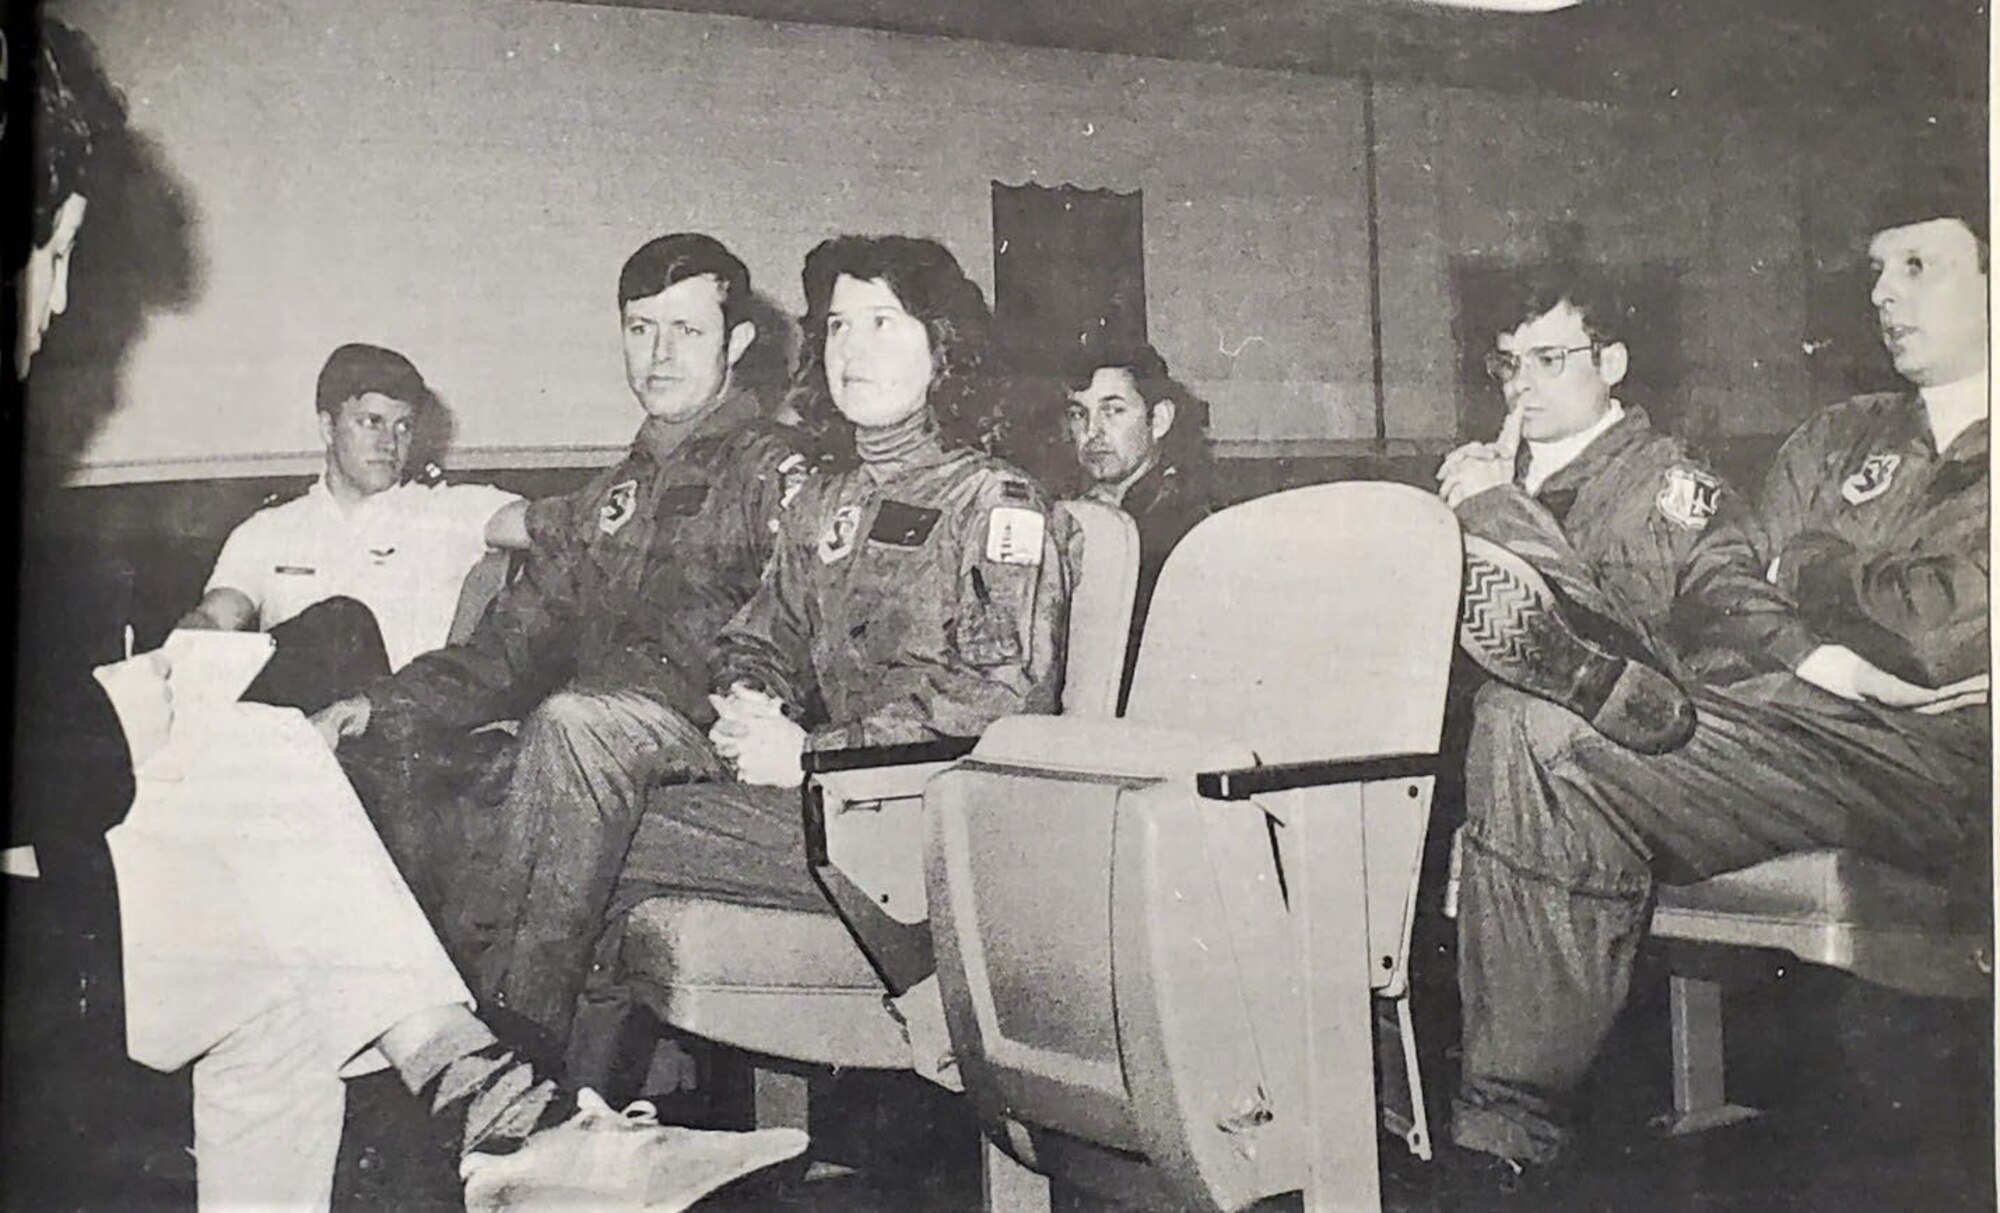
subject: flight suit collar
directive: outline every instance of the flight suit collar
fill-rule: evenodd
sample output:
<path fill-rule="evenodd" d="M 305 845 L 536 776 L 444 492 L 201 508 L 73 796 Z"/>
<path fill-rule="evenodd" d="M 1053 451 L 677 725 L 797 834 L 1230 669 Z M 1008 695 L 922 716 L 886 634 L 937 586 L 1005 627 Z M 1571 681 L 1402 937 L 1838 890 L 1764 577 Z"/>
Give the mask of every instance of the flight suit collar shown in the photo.
<path fill-rule="evenodd" d="M 1624 405 L 1622 416 L 1564 466 L 1552 473 L 1533 495 L 1539 499 L 1561 492 L 1574 490 L 1594 477 L 1608 464 L 1632 447 L 1648 440 L 1652 435 L 1649 417 L 1642 406 Z M 1525 467 L 1524 460 L 1517 468 L 1517 483 Z"/>
<path fill-rule="evenodd" d="M 639 459 L 656 464 L 664 464 L 699 441 L 721 435 L 757 418 L 760 414 L 758 400 L 750 392 L 733 387 L 728 388 L 716 406 L 708 413 L 690 424 L 677 424 L 648 416 L 641 425 L 632 443 L 632 454 Z"/>
<path fill-rule="evenodd" d="M 1157 460 L 1127 487 L 1122 498 L 1122 508 L 1135 517 L 1147 513 L 1164 498 L 1172 494 L 1178 485 L 1179 477 L 1178 468 L 1164 460 Z"/>
<path fill-rule="evenodd" d="M 1975 457 L 1984 464 L 1989 447 L 1990 418 L 1983 417 L 1971 422 L 1942 452 L 1937 449 L 1927 410 L 1919 391 L 1912 389 L 1901 394 L 1891 412 L 1894 419 L 1884 436 L 1885 444 L 1899 444 L 1915 450 L 1928 460 L 1959 461 Z"/>

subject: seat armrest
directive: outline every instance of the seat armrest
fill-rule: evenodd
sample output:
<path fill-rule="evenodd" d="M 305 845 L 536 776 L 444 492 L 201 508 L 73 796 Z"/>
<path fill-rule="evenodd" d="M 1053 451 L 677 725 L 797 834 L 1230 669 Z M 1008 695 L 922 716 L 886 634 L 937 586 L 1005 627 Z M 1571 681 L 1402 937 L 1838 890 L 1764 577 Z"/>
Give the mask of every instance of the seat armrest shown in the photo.
<path fill-rule="evenodd" d="M 1039 771 L 1147 781 L 1188 777 L 1200 769 L 1256 765 L 1256 752 L 1240 742 L 1184 731 L 1137 724 L 1118 719 L 1024 715 L 1002 718 L 989 726 L 968 759 L 984 767 L 1009 767 Z"/>
<path fill-rule="evenodd" d="M 923 742 L 886 745 L 851 747 L 803 753 L 801 760 L 802 770 L 808 775 L 851 770 L 859 768 L 901 766 L 922 763 L 949 762 L 973 750 L 977 738 L 941 737 Z"/>
<path fill-rule="evenodd" d="M 1248 800 L 1256 795 L 1318 786 L 1439 775 L 1442 765 L 1439 754 L 1413 753 L 1357 758 L 1318 760 L 1199 771 L 1195 777 L 1197 793 L 1206 799 L 1232 801 Z"/>
<path fill-rule="evenodd" d="M 819 773 L 808 776 L 808 784 L 819 788 L 829 807 L 863 805 L 871 802 L 920 797 L 929 778 L 950 766 L 947 761 L 917 764 L 856 768 L 849 770 Z"/>

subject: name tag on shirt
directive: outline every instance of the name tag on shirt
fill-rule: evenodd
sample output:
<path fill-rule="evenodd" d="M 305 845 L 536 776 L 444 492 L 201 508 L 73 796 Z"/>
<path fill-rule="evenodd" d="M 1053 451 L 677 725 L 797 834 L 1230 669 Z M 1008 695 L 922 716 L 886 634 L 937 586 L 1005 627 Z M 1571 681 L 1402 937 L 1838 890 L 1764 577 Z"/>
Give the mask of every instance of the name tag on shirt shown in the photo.
<path fill-rule="evenodd" d="M 1003 564 L 1037 566 L 1041 563 L 1046 521 L 1043 514 L 1033 509 L 1003 505 L 990 511 L 985 555 L 987 560 Z"/>
<path fill-rule="evenodd" d="M 692 516 L 700 512 L 709 494 L 709 486 L 705 484 L 676 485 L 663 491 L 657 511 L 658 516 L 683 517 Z"/>
<path fill-rule="evenodd" d="M 895 547 L 912 548 L 921 546 L 926 542 L 941 515 L 939 509 L 917 506 L 893 500 L 885 500 L 880 508 L 868 537 L 870 541 Z"/>

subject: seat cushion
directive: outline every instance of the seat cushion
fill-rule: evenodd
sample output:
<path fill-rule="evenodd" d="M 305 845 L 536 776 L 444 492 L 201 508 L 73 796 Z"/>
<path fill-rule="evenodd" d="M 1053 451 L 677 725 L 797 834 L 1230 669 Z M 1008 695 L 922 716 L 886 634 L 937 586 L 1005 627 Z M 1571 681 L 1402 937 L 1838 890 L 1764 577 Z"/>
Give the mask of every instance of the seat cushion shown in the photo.
<path fill-rule="evenodd" d="M 1953 923 L 1948 894 L 1943 888 L 1887 864 L 1841 849 L 1790 854 L 1690 885 L 1659 887 L 1652 933 L 1661 938 L 1788 951 L 1804 960 L 1847 970 L 1872 981 L 1917 994 L 1977 996 L 1990 990 L 1990 973 L 1982 971 L 1985 933 Z"/>
<path fill-rule="evenodd" d="M 623 970 L 645 1003 L 668 1024 L 703 1037 L 771 1056 L 856 1068 L 903 1069 L 912 1063 L 902 1027 L 887 1007 L 884 987 L 841 922 L 831 915 L 669 895 L 650 899 L 629 912 L 622 952 Z"/>
<path fill-rule="evenodd" d="M 1658 892 L 1658 907 L 1664 913 L 1717 914 L 1783 921 L 1838 922 L 1887 927 L 1942 929 L 1948 926 L 1946 891 L 1904 871 L 1846 850 L 1821 850 L 1782 856 L 1688 886 L 1662 886 Z"/>

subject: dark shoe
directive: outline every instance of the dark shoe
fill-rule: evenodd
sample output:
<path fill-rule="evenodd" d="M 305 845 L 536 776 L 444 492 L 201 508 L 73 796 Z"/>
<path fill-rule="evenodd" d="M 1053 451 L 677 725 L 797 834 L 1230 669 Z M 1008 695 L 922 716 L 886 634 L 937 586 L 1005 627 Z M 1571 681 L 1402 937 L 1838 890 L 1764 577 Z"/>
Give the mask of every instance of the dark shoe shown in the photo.
<path fill-rule="evenodd" d="M 1637 753 L 1662 754 L 1680 747 L 1692 735 L 1697 718 L 1687 693 L 1657 668 L 1615 653 L 1581 634 L 1565 614 L 1560 599 L 1530 563 L 1504 547 L 1468 534 L 1465 538 L 1465 580 L 1459 631 L 1459 643 L 1473 659 L 1497 679 L 1575 712 L 1600 733 Z"/>

